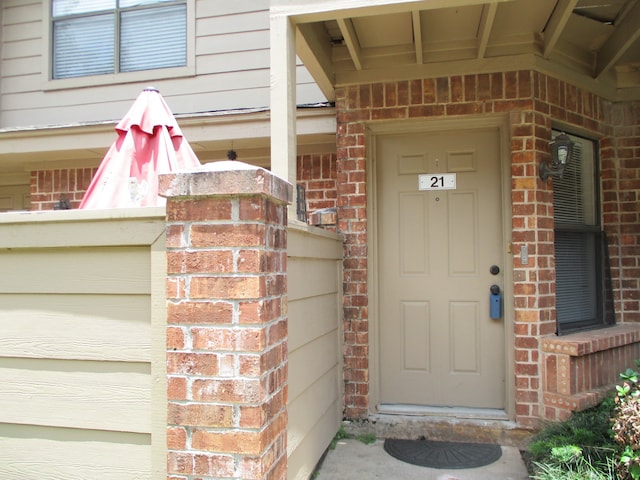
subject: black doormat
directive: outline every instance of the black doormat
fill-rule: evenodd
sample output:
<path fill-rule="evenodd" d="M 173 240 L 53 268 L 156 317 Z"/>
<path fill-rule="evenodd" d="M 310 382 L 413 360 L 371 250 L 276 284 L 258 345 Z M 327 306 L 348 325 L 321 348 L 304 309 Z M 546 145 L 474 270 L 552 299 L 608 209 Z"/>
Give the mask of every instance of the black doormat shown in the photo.
<path fill-rule="evenodd" d="M 502 451 L 500 445 L 494 444 L 463 443 L 457 442 L 445 442 L 425 440 L 386 439 L 384 443 L 384 450 L 398 460 L 415 465 L 439 469 L 465 469 L 479 467 L 493 463 L 501 457 Z"/>

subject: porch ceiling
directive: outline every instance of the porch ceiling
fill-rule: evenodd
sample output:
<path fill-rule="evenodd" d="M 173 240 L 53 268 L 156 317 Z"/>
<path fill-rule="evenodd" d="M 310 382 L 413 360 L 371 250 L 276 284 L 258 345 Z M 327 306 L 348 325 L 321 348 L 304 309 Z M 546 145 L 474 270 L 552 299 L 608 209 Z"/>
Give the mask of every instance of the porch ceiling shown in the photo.
<path fill-rule="evenodd" d="M 459 74 L 489 72 L 504 69 L 514 70 L 532 68 L 570 80 L 596 91 L 611 100 L 640 100 L 640 0 L 330 0 L 311 2 L 304 0 L 272 0 L 272 15 L 288 15 L 297 26 L 297 53 L 331 100 L 336 86 L 360 83 Z"/>

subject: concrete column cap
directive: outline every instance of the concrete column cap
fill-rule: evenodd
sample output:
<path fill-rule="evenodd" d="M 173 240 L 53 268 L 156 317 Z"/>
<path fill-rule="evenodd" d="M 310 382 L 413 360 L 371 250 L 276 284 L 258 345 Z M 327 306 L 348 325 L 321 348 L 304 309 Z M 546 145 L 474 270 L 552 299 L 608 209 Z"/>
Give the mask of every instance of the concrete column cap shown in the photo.
<path fill-rule="evenodd" d="M 293 188 L 291 184 L 263 168 L 237 161 L 229 160 L 209 163 L 196 170 L 168 173 L 159 175 L 159 195 L 166 198 L 183 198 L 240 195 L 265 195 L 284 203 L 291 203 L 293 199 Z"/>

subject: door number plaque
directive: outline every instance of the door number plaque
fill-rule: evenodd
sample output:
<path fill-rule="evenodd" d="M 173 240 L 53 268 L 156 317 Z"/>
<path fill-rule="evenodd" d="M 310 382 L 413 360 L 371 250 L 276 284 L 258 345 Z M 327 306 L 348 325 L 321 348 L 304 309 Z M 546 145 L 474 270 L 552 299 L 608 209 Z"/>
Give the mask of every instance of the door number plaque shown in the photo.
<path fill-rule="evenodd" d="M 431 174 L 419 174 L 419 190 L 456 190 L 456 173 L 443 173 Z"/>

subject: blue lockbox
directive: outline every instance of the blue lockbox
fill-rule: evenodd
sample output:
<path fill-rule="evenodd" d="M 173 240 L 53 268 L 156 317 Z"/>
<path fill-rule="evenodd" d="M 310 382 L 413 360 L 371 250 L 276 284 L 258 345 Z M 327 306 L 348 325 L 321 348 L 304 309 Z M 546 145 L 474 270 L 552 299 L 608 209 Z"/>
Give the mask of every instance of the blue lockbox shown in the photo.
<path fill-rule="evenodd" d="M 496 285 L 492 285 L 491 290 L 489 302 L 490 314 L 490 318 L 494 319 L 498 319 L 502 318 L 502 294 L 500 288 Z"/>

